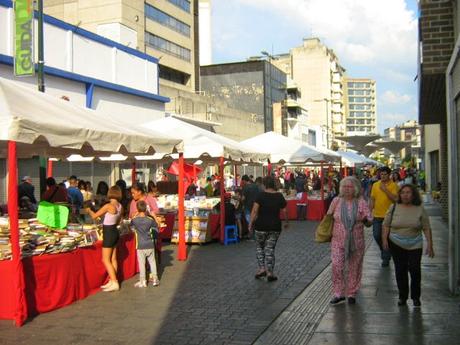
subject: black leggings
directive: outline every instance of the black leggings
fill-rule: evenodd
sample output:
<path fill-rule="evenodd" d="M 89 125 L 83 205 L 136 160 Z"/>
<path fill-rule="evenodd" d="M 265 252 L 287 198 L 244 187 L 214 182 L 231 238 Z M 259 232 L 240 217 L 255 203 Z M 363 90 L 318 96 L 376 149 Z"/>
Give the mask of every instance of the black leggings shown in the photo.
<path fill-rule="evenodd" d="M 393 257 L 395 268 L 395 273 L 399 294 L 399 298 L 402 300 L 407 300 L 409 295 L 409 284 L 408 275 L 409 273 L 411 278 L 410 287 L 410 295 L 413 300 L 420 299 L 421 291 L 421 260 L 423 249 L 406 250 L 400 247 L 389 240 L 389 245 L 392 257 Z"/>

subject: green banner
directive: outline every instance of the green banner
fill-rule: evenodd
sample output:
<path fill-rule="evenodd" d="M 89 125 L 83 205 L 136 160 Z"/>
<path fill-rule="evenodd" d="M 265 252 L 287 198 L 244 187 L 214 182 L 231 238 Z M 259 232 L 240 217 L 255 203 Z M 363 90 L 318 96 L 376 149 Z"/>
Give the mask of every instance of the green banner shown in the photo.
<path fill-rule="evenodd" d="M 14 71 L 16 76 L 29 76 L 34 75 L 34 32 L 33 28 L 34 21 L 33 0 L 15 0 L 14 6 L 15 22 L 15 35 L 14 40 L 15 44 L 14 65 Z"/>

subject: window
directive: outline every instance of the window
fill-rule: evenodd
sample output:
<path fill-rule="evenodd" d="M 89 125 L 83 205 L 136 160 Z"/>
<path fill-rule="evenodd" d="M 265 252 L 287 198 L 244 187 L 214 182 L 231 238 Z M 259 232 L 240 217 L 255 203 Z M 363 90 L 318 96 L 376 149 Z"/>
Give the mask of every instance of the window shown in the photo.
<path fill-rule="evenodd" d="M 349 88 L 353 88 L 354 87 L 354 83 L 352 82 L 348 82 L 348 86 Z"/>
<path fill-rule="evenodd" d="M 163 79 L 167 80 L 183 85 L 187 85 L 188 82 L 190 78 L 190 75 L 174 69 L 161 65 L 159 65 L 159 77 Z"/>
<path fill-rule="evenodd" d="M 176 6 L 180 8 L 184 11 L 188 13 L 190 13 L 190 1 L 188 0 L 168 0 L 168 2 L 169 2 Z"/>
<path fill-rule="evenodd" d="M 347 119 L 347 124 L 354 124 L 354 119 Z"/>
<path fill-rule="evenodd" d="M 147 45 L 155 49 L 159 50 L 186 61 L 191 61 L 191 51 L 188 49 L 171 42 L 160 37 L 152 34 L 146 31 L 145 36 Z"/>
<path fill-rule="evenodd" d="M 145 11 L 146 17 L 154 21 L 159 23 L 164 26 L 168 27 L 184 35 L 185 36 L 190 37 L 190 26 L 163 12 L 152 6 L 148 4 L 145 4 Z"/>

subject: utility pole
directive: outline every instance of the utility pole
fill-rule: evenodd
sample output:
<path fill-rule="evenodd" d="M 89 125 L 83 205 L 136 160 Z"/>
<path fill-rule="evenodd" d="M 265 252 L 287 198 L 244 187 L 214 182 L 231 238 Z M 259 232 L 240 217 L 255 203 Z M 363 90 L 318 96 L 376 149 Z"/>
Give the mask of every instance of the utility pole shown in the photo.
<path fill-rule="evenodd" d="M 44 73 L 44 48 L 43 25 L 43 0 L 37 0 L 38 28 L 38 60 L 37 67 L 38 87 L 39 92 L 45 92 Z"/>

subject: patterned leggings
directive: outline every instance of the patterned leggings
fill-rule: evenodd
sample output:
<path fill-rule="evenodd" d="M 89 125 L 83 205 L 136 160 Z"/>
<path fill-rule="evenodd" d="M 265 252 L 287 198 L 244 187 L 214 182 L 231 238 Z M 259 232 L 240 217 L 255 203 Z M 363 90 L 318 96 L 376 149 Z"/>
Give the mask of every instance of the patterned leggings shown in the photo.
<path fill-rule="evenodd" d="M 256 253 L 259 269 L 266 269 L 269 273 L 273 273 L 275 262 L 275 248 L 280 232 L 270 231 L 271 232 L 255 231 L 256 247 Z"/>

